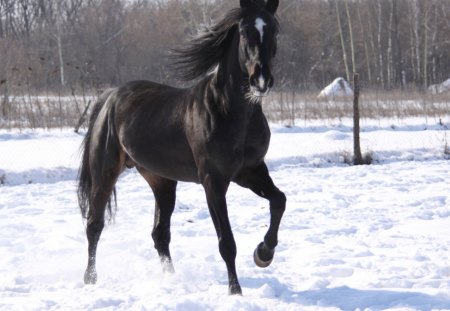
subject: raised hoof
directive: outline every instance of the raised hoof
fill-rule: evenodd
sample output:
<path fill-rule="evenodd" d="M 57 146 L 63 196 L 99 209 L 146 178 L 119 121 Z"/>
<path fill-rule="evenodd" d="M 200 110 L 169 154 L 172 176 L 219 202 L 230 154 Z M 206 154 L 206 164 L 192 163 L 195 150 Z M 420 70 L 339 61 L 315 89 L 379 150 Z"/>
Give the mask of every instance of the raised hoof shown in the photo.
<path fill-rule="evenodd" d="M 241 288 L 239 284 L 233 284 L 229 286 L 229 292 L 228 290 L 229 295 L 237 295 L 242 296 L 242 292 Z"/>
<path fill-rule="evenodd" d="M 269 266 L 272 262 L 274 254 L 274 250 L 270 250 L 265 246 L 264 242 L 263 242 L 258 245 L 254 252 L 254 261 L 257 266 L 261 268 L 265 268 Z"/>
<path fill-rule="evenodd" d="M 97 274 L 95 270 L 92 271 L 86 270 L 84 277 L 84 283 L 87 285 L 92 285 L 96 284 L 97 280 Z"/>

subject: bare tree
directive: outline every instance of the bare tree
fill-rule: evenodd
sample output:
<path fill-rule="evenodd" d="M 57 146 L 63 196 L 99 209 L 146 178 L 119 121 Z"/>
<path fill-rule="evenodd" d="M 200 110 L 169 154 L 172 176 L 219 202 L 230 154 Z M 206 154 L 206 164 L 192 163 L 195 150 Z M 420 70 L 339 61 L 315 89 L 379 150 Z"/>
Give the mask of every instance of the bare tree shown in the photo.
<path fill-rule="evenodd" d="M 394 42 L 393 47 L 394 45 L 394 54 L 392 58 L 393 62 L 393 65 L 395 69 L 395 83 L 402 88 L 405 86 L 404 61 L 403 59 L 402 44 L 400 38 L 400 33 L 399 29 L 400 25 L 399 14 L 398 10 L 399 4 L 398 6 L 399 1 L 393 0 L 392 1 L 393 29 L 390 31 L 393 31 Z"/>
<path fill-rule="evenodd" d="M 337 20 L 339 33 L 340 38 L 344 64 L 345 68 L 346 76 L 347 81 L 350 81 L 350 73 L 348 65 L 347 55 L 342 25 L 340 14 L 339 6 L 338 4 L 338 0 L 335 0 L 335 4 Z"/>
<path fill-rule="evenodd" d="M 381 0 L 377 0 L 377 5 L 378 27 L 377 40 L 378 46 L 378 50 L 379 72 L 379 78 L 381 86 L 383 89 L 385 87 L 384 70 L 384 66 L 383 51 L 382 44 L 383 24 L 384 20 L 383 19 L 382 2 Z"/>
<path fill-rule="evenodd" d="M 358 16 L 359 26 L 361 33 L 361 39 L 363 43 L 364 48 L 364 52 L 365 62 L 367 73 L 368 83 L 372 85 L 372 71 L 370 62 L 370 58 L 368 48 L 368 43 L 369 38 L 367 38 L 365 29 L 364 24 L 362 20 L 361 13 L 361 1 L 357 1 L 357 12 Z"/>
<path fill-rule="evenodd" d="M 65 87 L 66 83 L 64 71 L 64 56 L 62 46 L 62 29 L 61 31 L 62 23 L 62 8 L 61 1 L 58 1 L 57 5 L 56 20 L 56 36 L 58 52 L 59 62 L 60 78 L 61 86 Z"/>
<path fill-rule="evenodd" d="M 0 0 L 0 53 L 7 51 L 11 57 L 1 53 L 0 80 L 7 80 L 8 93 L 13 94 L 23 88 L 27 80 L 31 91 L 68 92 L 73 88 L 98 87 L 117 84 L 133 79 L 149 79 L 167 83 L 179 83 L 171 73 L 168 51 L 181 44 L 188 37 L 196 33 L 199 27 L 210 23 L 210 18 L 219 18 L 224 11 L 236 6 L 236 2 L 223 0 L 133 0 Z M 275 73 L 283 88 L 313 88 L 322 87 L 344 71 L 347 79 L 351 80 L 351 71 L 359 71 L 362 80 L 370 86 L 389 88 L 402 87 L 408 84 L 424 89 L 428 84 L 440 82 L 448 78 L 450 65 L 450 41 L 447 36 L 450 29 L 450 0 L 323 0 L 285 0 L 280 3 L 279 15 L 282 28 L 278 49 L 278 63 L 275 67 Z M 5 93 L 5 82 L 0 90 Z"/>
<path fill-rule="evenodd" d="M 416 63 L 415 64 L 417 81 L 415 82 L 419 83 L 420 82 L 421 72 L 422 74 L 421 67 L 420 45 L 421 41 L 420 38 L 421 12 L 419 2 L 419 0 L 413 0 L 412 2 L 413 16 L 413 23 L 414 39 L 414 43 L 415 55 Z"/>
<path fill-rule="evenodd" d="M 356 71 L 355 51 L 355 49 L 353 37 L 353 32 L 351 16 L 349 9 L 348 0 L 345 0 L 345 6 L 347 19 L 349 31 L 350 43 L 351 52 L 352 68 L 352 73 L 355 73 Z"/>

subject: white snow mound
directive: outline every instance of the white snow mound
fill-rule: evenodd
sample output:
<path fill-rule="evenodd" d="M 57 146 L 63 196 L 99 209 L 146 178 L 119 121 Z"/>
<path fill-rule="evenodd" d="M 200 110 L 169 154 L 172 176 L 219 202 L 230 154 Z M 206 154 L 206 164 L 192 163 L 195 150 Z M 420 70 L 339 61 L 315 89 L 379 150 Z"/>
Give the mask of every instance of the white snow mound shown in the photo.
<path fill-rule="evenodd" d="M 450 92 L 450 79 L 447 80 L 439 84 L 432 85 L 427 89 L 433 94 L 440 94 L 448 92 Z"/>
<path fill-rule="evenodd" d="M 344 78 L 340 77 L 337 77 L 332 83 L 327 86 L 319 93 L 318 97 L 321 98 L 333 98 L 340 97 L 353 96 L 353 91 L 351 86 Z"/>

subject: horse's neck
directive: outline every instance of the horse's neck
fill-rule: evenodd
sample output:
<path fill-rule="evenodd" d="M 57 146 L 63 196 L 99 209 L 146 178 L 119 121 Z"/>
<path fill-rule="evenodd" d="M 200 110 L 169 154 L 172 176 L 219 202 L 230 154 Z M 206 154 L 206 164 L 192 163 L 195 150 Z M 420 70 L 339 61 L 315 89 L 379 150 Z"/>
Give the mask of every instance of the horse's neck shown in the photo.
<path fill-rule="evenodd" d="M 245 91 L 238 77 L 224 73 L 219 70 L 211 80 L 210 84 L 211 88 L 210 90 L 213 96 L 211 97 L 214 101 L 214 105 L 218 106 L 224 113 L 228 115 L 233 114 L 241 114 L 248 110 L 250 105 L 247 100 Z"/>
<path fill-rule="evenodd" d="M 234 119 L 240 119 L 245 121 L 245 119 L 253 109 L 254 102 L 252 103 L 249 97 L 249 77 L 242 70 L 238 60 L 239 58 L 239 36 L 235 36 L 229 50 L 225 54 L 225 58 L 219 63 L 217 68 L 211 78 L 211 84 L 214 89 L 215 96 L 218 104 L 224 112 Z"/>
<path fill-rule="evenodd" d="M 212 83 L 216 93 L 218 94 L 219 100 L 224 101 L 222 104 L 226 107 L 228 111 L 235 111 L 238 113 L 243 113 L 251 108 L 251 106 L 255 104 L 250 102 L 249 93 L 249 87 L 248 76 L 245 75 L 240 68 L 239 64 L 235 60 L 234 62 L 229 60 L 229 61 L 221 63 L 212 78 Z"/>

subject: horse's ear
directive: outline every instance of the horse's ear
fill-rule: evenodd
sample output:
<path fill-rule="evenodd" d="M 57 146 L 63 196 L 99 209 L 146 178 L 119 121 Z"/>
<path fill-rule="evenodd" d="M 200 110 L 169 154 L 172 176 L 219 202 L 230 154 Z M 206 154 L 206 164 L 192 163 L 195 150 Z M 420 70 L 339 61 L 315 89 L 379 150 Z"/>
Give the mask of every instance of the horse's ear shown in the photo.
<path fill-rule="evenodd" d="M 273 14 L 277 11 L 279 4 L 279 0 L 267 0 L 266 9 L 268 11 Z"/>
<path fill-rule="evenodd" d="M 241 8 L 248 8 L 254 5 L 254 1 L 252 0 L 240 0 L 240 4 Z"/>
<path fill-rule="evenodd" d="M 254 6 L 261 7 L 259 8 L 264 8 L 266 5 L 266 0 L 240 0 L 241 9 L 242 8 L 248 8 Z"/>

